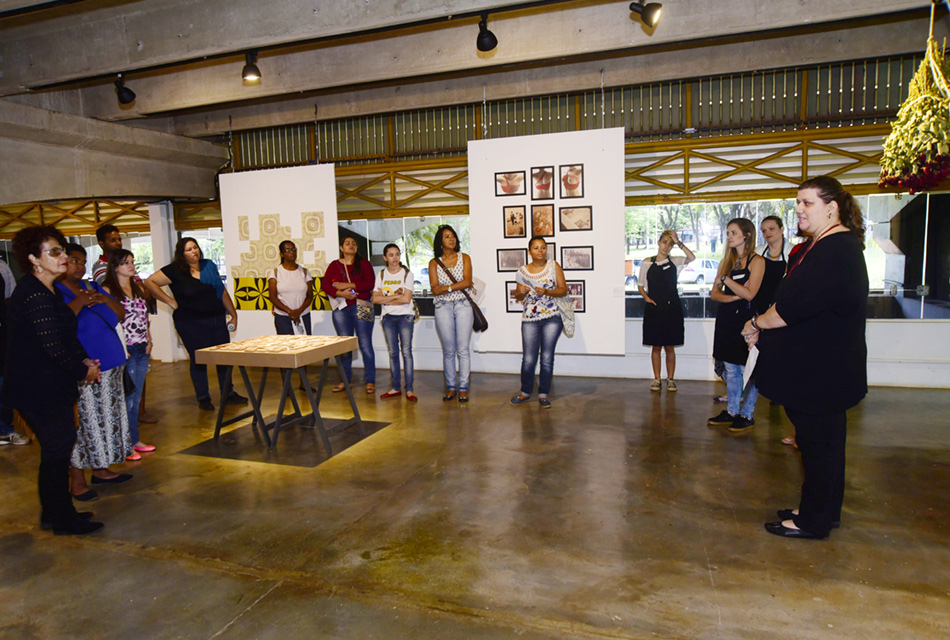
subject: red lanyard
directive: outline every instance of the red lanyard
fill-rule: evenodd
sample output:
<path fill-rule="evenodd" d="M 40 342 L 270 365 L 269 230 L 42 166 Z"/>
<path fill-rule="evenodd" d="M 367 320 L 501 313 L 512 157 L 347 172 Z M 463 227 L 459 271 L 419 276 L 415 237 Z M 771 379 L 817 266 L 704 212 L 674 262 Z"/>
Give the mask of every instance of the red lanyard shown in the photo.
<path fill-rule="evenodd" d="M 826 230 L 810 243 L 805 249 L 801 256 L 788 272 L 785 277 L 791 276 L 790 275 L 804 259 L 808 253 L 817 243 L 822 238 L 831 231 L 842 225 L 839 223 Z"/>

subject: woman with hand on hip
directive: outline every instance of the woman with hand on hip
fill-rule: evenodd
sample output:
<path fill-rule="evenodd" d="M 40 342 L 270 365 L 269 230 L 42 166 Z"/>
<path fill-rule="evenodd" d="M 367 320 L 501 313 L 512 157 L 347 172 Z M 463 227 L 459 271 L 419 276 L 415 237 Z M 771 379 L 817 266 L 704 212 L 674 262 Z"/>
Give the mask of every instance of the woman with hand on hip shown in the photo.
<path fill-rule="evenodd" d="M 675 231 L 667 230 L 661 234 L 657 244 L 657 255 L 642 261 L 638 281 L 638 289 L 645 302 L 643 325 L 643 346 L 652 346 L 651 359 L 654 376 L 650 391 L 661 391 L 661 352 L 665 350 L 667 370 L 667 390 L 671 392 L 678 391 L 674 379 L 676 361 L 674 347 L 684 344 L 684 316 L 677 288 L 678 275 L 684 266 L 694 260 L 695 256 L 685 244 L 680 241 Z M 669 257 L 674 245 L 684 252 L 685 256 Z"/>
<path fill-rule="evenodd" d="M 418 398 L 413 391 L 414 365 L 412 351 L 412 343 L 415 315 L 412 299 L 414 278 L 412 272 L 401 263 L 401 252 L 396 244 L 391 243 L 384 246 L 383 255 L 388 265 L 379 271 L 373 296 L 373 302 L 381 305 L 381 322 L 388 345 L 391 369 L 391 389 L 379 397 L 385 399 L 400 396 L 401 390 L 400 351 L 404 362 L 406 397 L 410 402 L 417 402 Z"/>
<path fill-rule="evenodd" d="M 149 362 L 152 345 L 149 323 L 148 302 L 144 288 L 135 280 L 136 271 L 133 253 L 124 249 L 115 249 L 109 256 L 106 273 L 103 282 L 104 289 L 123 306 L 125 316 L 121 325 L 125 339 L 128 356 L 126 369 L 135 386 L 134 391 L 126 394 L 126 402 L 133 453 L 125 459 L 132 461 L 141 460 L 141 453 L 156 451 L 156 446 L 141 442 L 138 425 L 139 407 L 146 376 L 149 370 Z"/>
<path fill-rule="evenodd" d="M 195 354 L 197 350 L 230 342 L 229 331 L 236 331 L 238 319 L 233 301 L 222 281 L 214 262 L 203 258 L 200 247 L 194 238 L 183 237 L 177 243 L 173 262 L 152 274 L 145 282 L 146 288 L 153 297 L 169 305 L 173 310 L 174 325 L 189 355 L 190 361 L 190 373 L 199 408 L 204 411 L 214 411 L 208 383 L 207 365 L 195 363 Z M 227 374 L 226 367 L 216 367 L 222 402 L 229 404 L 247 404 L 247 399 L 234 391 L 232 387 L 225 389 Z M 168 285 L 175 297 L 170 296 L 161 289 Z"/>
<path fill-rule="evenodd" d="M 67 269 L 66 240 L 55 227 L 30 227 L 17 231 L 12 243 L 13 252 L 23 274 L 8 303 L 8 354 L 2 391 L 2 403 L 19 411 L 36 436 L 41 448 L 38 482 L 42 529 L 52 529 L 56 535 L 83 535 L 102 529 L 102 523 L 90 521 L 92 512 L 77 513 L 70 498 L 69 479 L 70 458 L 77 436 L 74 411 L 78 394 L 78 384 L 92 384 L 100 378 L 99 363 L 89 357 L 79 340 L 77 318 L 56 292 L 54 283 Z"/>
<path fill-rule="evenodd" d="M 442 401 L 448 402 L 458 398 L 459 403 L 467 403 L 471 366 L 470 344 L 473 331 L 474 312 L 463 291 L 472 288 L 472 266 L 470 256 L 461 252 L 458 235 L 450 225 L 442 225 L 437 229 L 433 243 L 434 257 L 428 265 L 431 291 L 434 297 L 436 329 L 442 346 L 444 375 L 447 391 Z M 456 373 L 456 360 L 459 369 Z"/>
<path fill-rule="evenodd" d="M 548 397 L 552 383 L 556 345 L 563 328 L 563 324 L 557 302 L 553 298 L 567 296 L 568 289 L 562 269 L 555 261 L 547 259 L 547 243 L 543 237 L 535 236 L 529 242 L 529 254 L 532 261 L 520 268 L 516 277 L 517 287 L 510 295 L 515 299 L 521 301 L 523 306 L 521 330 L 522 334 L 523 352 L 521 371 L 521 389 L 519 394 L 511 398 L 510 404 L 519 405 L 529 400 L 534 386 L 534 377 L 540 351 L 539 405 L 546 409 L 552 406 Z"/>
<path fill-rule="evenodd" d="M 375 354 L 372 342 L 374 319 L 372 304 L 370 300 L 375 282 L 374 272 L 370 261 L 359 255 L 357 242 L 354 236 L 343 235 L 340 246 L 340 258 L 329 265 L 322 280 L 322 290 L 326 292 L 334 306 L 332 321 L 338 336 L 357 336 L 359 347 L 364 363 L 364 377 L 367 394 L 375 394 Z M 344 371 L 340 372 L 348 384 L 352 377 L 352 352 L 340 356 Z M 341 392 L 346 388 L 342 382 L 333 388 L 333 392 Z"/>
<path fill-rule="evenodd" d="M 840 523 L 845 484 L 846 411 L 867 395 L 867 350 L 865 334 L 869 285 L 864 250 L 865 227 L 859 205 L 836 179 L 826 176 L 809 179 L 799 187 L 796 207 L 800 229 L 813 239 L 786 275 L 769 310 L 747 322 L 742 332 L 749 344 L 759 343 L 760 354 L 756 369 L 756 379 L 764 394 L 782 405 L 795 428 L 804 474 L 799 508 L 778 510 L 779 521 L 764 524 L 769 533 L 783 537 L 824 538 Z"/>
<path fill-rule="evenodd" d="M 308 269 L 297 263 L 297 248 L 291 240 L 285 240 L 279 244 L 281 263 L 275 269 L 268 281 L 268 296 L 273 306 L 275 328 L 278 335 L 295 335 L 295 326 L 300 327 L 297 333 L 312 334 L 310 308 L 314 296 L 311 276 Z"/>
<path fill-rule="evenodd" d="M 759 391 L 752 380 L 743 391 L 743 377 L 748 354 L 748 348 L 741 334 L 744 323 L 754 315 L 753 300 L 758 292 L 765 270 L 764 259 L 755 253 L 756 229 L 750 219 L 736 218 L 729 222 L 727 226 L 724 258 L 720 263 L 718 280 L 712 289 L 711 298 L 721 303 L 717 311 L 714 333 L 713 357 L 725 364 L 727 392 L 727 409 L 707 421 L 710 426 L 728 426 L 730 432 L 737 433 L 748 431 L 754 427 L 753 415 Z"/>

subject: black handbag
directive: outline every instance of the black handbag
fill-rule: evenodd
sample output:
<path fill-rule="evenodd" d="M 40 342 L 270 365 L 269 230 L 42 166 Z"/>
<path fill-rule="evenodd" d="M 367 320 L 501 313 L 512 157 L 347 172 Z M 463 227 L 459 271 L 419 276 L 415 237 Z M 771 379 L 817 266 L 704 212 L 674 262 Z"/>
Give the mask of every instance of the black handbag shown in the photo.
<path fill-rule="evenodd" d="M 460 290 L 470 303 L 473 311 L 473 331 L 481 333 L 487 330 L 489 325 L 487 320 L 477 304 L 465 289 Z M 445 267 L 440 258 L 434 259 L 437 263 L 454 283 L 458 282 L 451 272 Z"/>

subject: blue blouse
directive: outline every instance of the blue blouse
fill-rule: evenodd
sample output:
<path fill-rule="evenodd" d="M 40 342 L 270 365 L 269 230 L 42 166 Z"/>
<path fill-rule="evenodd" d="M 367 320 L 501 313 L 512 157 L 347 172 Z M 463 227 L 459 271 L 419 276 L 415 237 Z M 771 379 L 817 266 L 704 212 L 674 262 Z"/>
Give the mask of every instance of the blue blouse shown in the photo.
<path fill-rule="evenodd" d="M 90 357 L 100 361 L 100 370 L 106 371 L 124 364 L 127 359 L 124 347 L 115 329 L 119 321 L 117 316 L 104 302 L 88 307 L 84 307 L 77 316 L 78 326 L 78 339 Z M 55 284 L 66 305 L 71 303 L 77 296 L 58 280 Z M 82 281 L 79 285 L 84 289 L 91 288 L 104 295 L 109 296 L 96 282 L 89 283 Z"/>

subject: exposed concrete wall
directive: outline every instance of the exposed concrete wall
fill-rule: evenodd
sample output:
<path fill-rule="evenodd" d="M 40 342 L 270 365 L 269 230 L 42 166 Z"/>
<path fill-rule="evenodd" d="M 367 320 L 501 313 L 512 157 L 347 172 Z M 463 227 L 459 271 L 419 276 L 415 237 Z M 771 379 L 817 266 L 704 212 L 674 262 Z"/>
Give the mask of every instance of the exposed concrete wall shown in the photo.
<path fill-rule="evenodd" d="M 215 197 L 213 174 L 228 158 L 228 149 L 206 142 L 53 112 L 0 100 L 0 203 L 121 196 L 154 197 Z"/>

